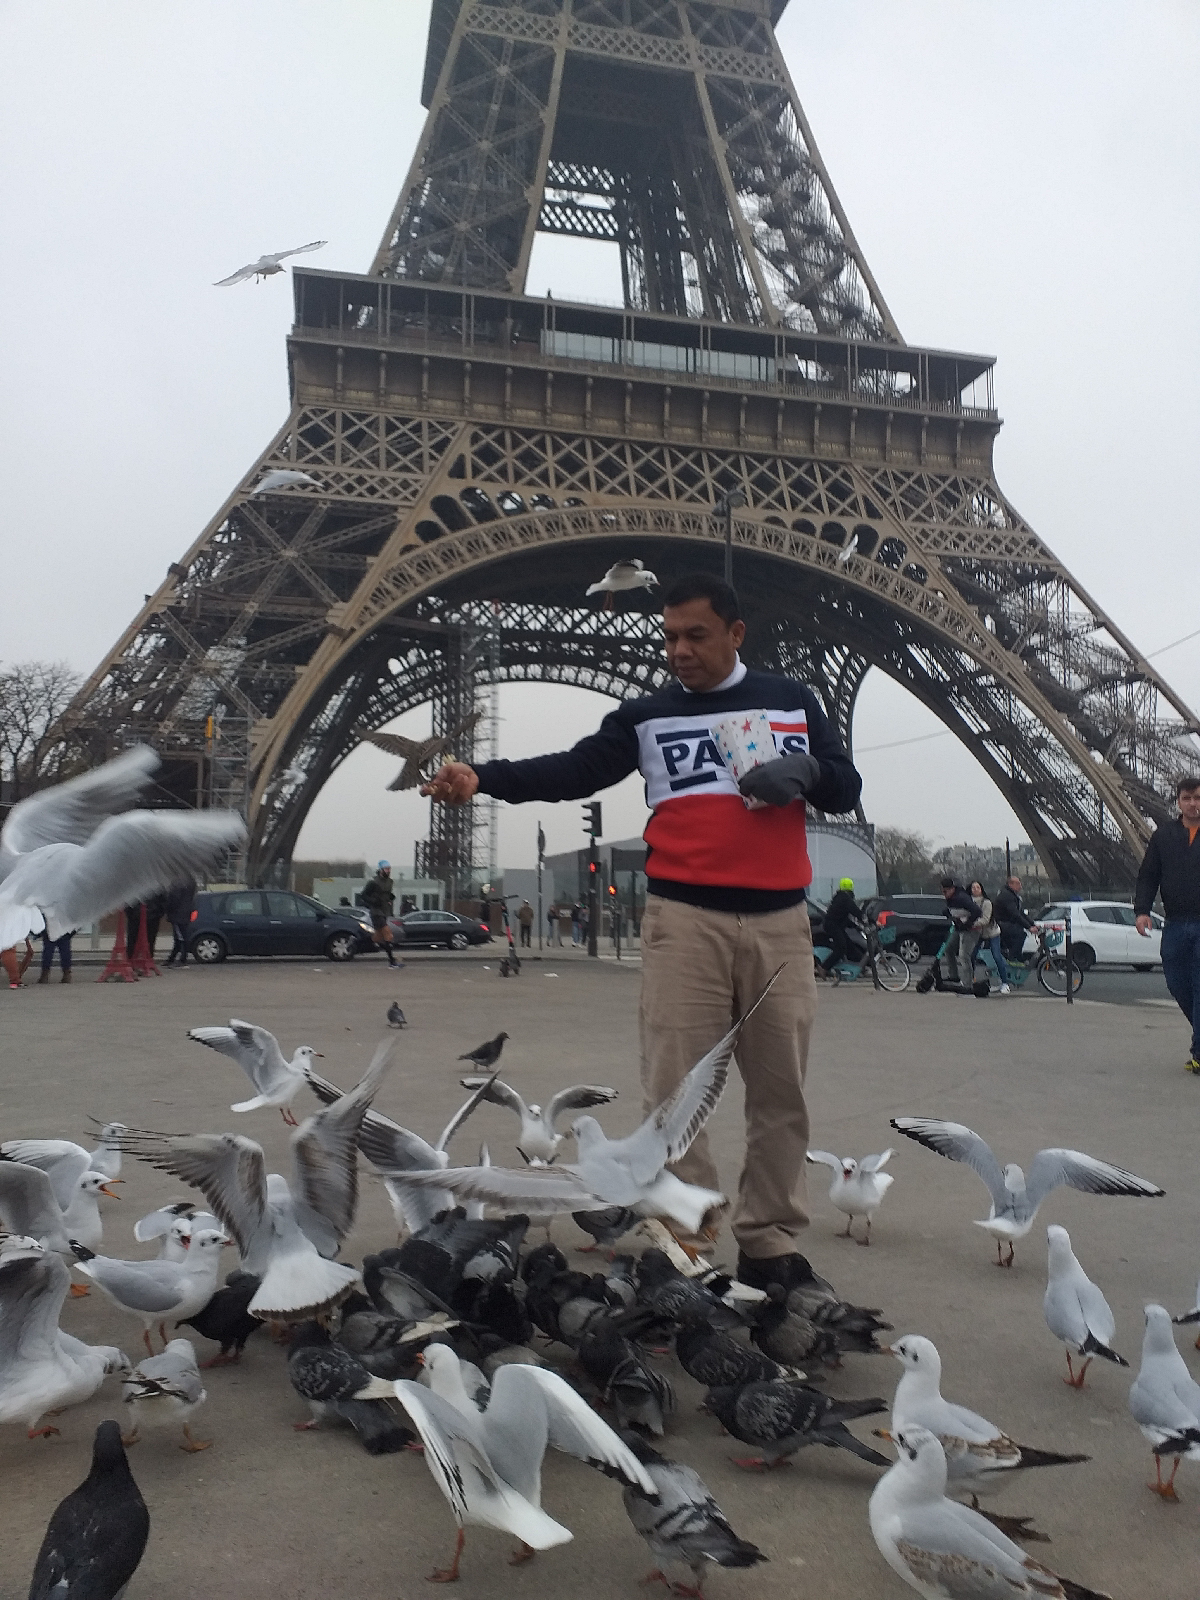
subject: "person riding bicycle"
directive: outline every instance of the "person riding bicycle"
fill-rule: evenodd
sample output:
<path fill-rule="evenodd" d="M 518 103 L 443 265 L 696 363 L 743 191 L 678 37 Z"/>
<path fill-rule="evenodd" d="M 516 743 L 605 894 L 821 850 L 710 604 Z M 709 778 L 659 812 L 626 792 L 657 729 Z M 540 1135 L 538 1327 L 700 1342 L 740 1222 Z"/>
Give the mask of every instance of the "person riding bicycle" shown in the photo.
<path fill-rule="evenodd" d="M 865 913 L 856 901 L 854 894 L 854 880 L 843 876 L 825 912 L 824 919 L 825 942 L 829 945 L 830 953 L 824 962 L 818 964 L 821 974 L 827 978 L 839 961 L 860 958 L 860 953 L 851 956 L 847 933 L 851 926 L 861 928 L 865 920 Z"/>

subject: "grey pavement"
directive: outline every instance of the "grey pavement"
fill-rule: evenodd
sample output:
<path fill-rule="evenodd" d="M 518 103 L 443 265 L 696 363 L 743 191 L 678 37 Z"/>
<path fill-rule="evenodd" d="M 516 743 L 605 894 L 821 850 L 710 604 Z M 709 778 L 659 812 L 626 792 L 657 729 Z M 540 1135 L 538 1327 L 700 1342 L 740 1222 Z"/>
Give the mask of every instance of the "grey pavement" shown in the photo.
<path fill-rule="evenodd" d="M 1061 1222 L 1117 1313 L 1117 1347 L 1137 1366 L 1144 1300 L 1157 1297 L 1174 1311 L 1192 1303 L 1200 1260 L 1195 1152 L 1200 1080 L 1182 1072 L 1188 1038 L 1180 1016 L 1165 1006 L 1104 1004 L 1089 979 L 1080 1003 L 875 994 L 862 983 L 822 992 L 809 1081 L 815 1143 L 856 1156 L 896 1143 L 892 1187 L 867 1250 L 839 1239 L 822 1172 L 814 1169 L 806 1252 L 847 1298 L 885 1309 L 896 1330 L 928 1334 L 942 1350 L 946 1390 L 1031 1446 L 1092 1453 L 1090 1464 L 1029 1474 L 992 1503 L 1008 1513 L 1033 1513 L 1052 1540 L 1031 1553 L 1068 1577 L 1126 1600 L 1192 1600 L 1200 1590 L 1200 1469 L 1183 1464 L 1178 1507 L 1163 1504 L 1145 1489 L 1152 1456 L 1125 1410 L 1130 1373 L 1096 1362 L 1081 1394 L 1065 1387 L 1063 1353 L 1042 1324 L 1046 1222 Z M 409 1016 L 379 1108 L 430 1135 L 460 1101 L 457 1056 L 504 1027 L 511 1035 L 502 1067 L 522 1091 L 539 1099 L 571 1080 L 615 1083 L 622 1097 L 602 1114 L 609 1129 L 626 1132 L 637 1121 L 637 963 L 591 962 L 565 951 L 501 981 L 495 947 L 476 956 L 414 959 L 398 974 L 379 963 L 244 962 L 104 987 L 84 968 L 75 983 L 0 992 L 0 1136 L 86 1136 L 89 1115 L 175 1132 L 235 1129 L 263 1142 L 271 1165 L 286 1171 L 287 1131 L 276 1111 L 231 1115 L 247 1087 L 231 1062 L 186 1040 L 186 1028 L 239 1016 L 270 1026 L 288 1050 L 304 1041 L 325 1052 L 326 1074 L 349 1086 L 369 1059 L 393 997 Z M 150 1544 L 128 1600 L 258 1600 L 262 1594 L 396 1600 L 426 1593 L 424 1575 L 451 1553 L 454 1520 L 419 1456 L 368 1458 L 351 1435 L 291 1430 L 308 1413 L 288 1385 L 282 1354 L 258 1334 L 240 1366 L 207 1373 L 209 1401 L 192 1426 L 215 1447 L 189 1457 L 168 1432 L 146 1436 L 130 1457 L 153 1517 Z M 763 1547 L 770 1564 L 708 1579 L 713 1597 L 873 1596 L 893 1600 L 908 1592 L 878 1557 L 867 1527 L 866 1502 L 877 1471 L 845 1453 L 813 1449 L 771 1475 L 745 1474 L 728 1461 L 738 1450 L 697 1407 L 701 1391 L 669 1362 L 681 1402 L 663 1448 L 699 1469 L 740 1534 Z M 468 1532 L 461 1595 L 633 1597 L 652 1559 L 625 1519 L 617 1486 L 575 1462 L 554 1456 L 544 1472 L 546 1508 L 575 1530 L 575 1542 L 516 1569 L 505 1564 L 511 1541 L 483 1530 Z M 1056 1192 L 1006 1273 L 974 1219 L 986 1215 L 986 1191 L 971 1173 L 892 1134 L 887 1118 L 904 1112 L 961 1119 L 1023 1165 L 1041 1145 L 1074 1144 L 1164 1184 L 1166 1199 L 1140 1202 Z M 95 1423 L 118 1412 L 118 1387 L 110 1381 L 91 1403 L 60 1416 L 61 1437 L 27 1442 L 21 1428 L 0 1429 L 0 1598 L 22 1597 L 51 1509 L 85 1474 Z M 106 1203 L 106 1252 L 147 1256 L 132 1240 L 133 1220 L 183 1188 L 150 1168 L 127 1162 L 122 1203 Z M 65 1305 L 64 1327 L 138 1354 L 141 1327 L 95 1295 Z M 891 1396 L 900 1368 L 888 1357 L 853 1357 L 828 1380 L 833 1394 Z M 393 1221 L 380 1185 L 368 1177 L 348 1260 L 393 1241 Z M 496 1161 L 515 1161 L 508 1114 L 486 1106 L 460 1136 L 455 1152 L 470 1161 L 485 1135 Z M 735 1087 L 713 1118 L 715 1145 L 727 1186 L 737 1179 L 741 1112 Z M 555 1227 L 564 1248 L 584 1242 L 568 1219 Z M 1200 1357 L 1182 1329 L 1180 1344 L 1197 1377 Z"/>

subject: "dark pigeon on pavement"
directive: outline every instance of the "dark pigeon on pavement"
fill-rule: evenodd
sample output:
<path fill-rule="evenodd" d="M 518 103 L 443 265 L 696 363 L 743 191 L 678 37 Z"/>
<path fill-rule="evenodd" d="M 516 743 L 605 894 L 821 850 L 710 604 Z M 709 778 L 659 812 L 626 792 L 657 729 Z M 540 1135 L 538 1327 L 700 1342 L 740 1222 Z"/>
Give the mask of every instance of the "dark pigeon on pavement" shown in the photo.
<path fill-rule="evenodd" d="M 313 1429 L 330 1414 L 353 1427 L 367 1451 L 373 1455 L 401 1451 L 416 1437 L 399 1423 L 387 1400 L 394 1394 L 393 1381 L 375 1378 L 352 1353 L 333 1342 L 327 1330 L 314 1321 L 299 1324 L 293 1332 L 288 1363 L 288 1374 L 294 1390 L 308 1402 L 313 1417 L 307 1422 L 292 1425 L 298 1431 Z"/>
<path fill-rule="evenodd" d="M 405 1014 L 398 1002 L 393 1001 L 390 1005 L 386 1014 L 389 1027 L 402 1028 L 408 1026 Z"/>
<path fill-rule="evenodd" d="M 192 1317 L 176 1323 L 176 1327 L 190 1326 L 203 1337 L 218 1342 L 220 1346 L 220 1353 L 199 1364 L 202 1369 L 238 1362 L 249 1338 L 263 1327 L 263 1321 L 248 1312 L 247 1308 L 262 1281 L 257 1275 L 236 1269 L 226 1277 L 225 1286 L 217 1291 L 203 1308 Z"/>
<path fill-rule="evenodd" d="M 700 1325 L 683 1327 L 676 1336 L 675 1347 L 676 1355 L 684 1371 L 706 1388 L 741 1386 L 751 1382 L 765 1381 L 786 1376 L 784 1370 L 775 1362 L 759 1351 L 742 1343 L 727 1333 Z"/>
<path fill-rule="evenodd" d="M 703 1405 L 734 1437 L 757 1448 L 762 1454 L 751 1458 L 735 1459 L 735 1464 L 744 1467 L 777 1467 L 804 1446 L 817 1443 L 847 1450 L 876 1466 L 891 1467 L 891 1461 L 849 1433 L 846 1422 L 887 1411 L 887 1403 L 880 1398 L 842 1402 L 800 1383 L 784 1378 L 710 1390 Z"/>
<path fill-rule="evenodd" d="M 36 1561 L 28 1600 L 114 1600 L 124 1589 L 140 1563 L 148 1539 L 150 1523 L 148 1510 L 128 1465 L 118 1423 L 106 1420 L 96 1429 L 91 1468 L 86 1479 L 58 1505 L 51 1518 Z"/>
<path fill-rule="evenodd" d="M 504 1043 L 509 1037 L 506 1032 L 501 1032 L 491 1040 L 486 1042 L 473 1051 L 460 1056 L 458 1060 L 471 1062 L 483 1069 L 492 1069 L 500 1057 Z"/>

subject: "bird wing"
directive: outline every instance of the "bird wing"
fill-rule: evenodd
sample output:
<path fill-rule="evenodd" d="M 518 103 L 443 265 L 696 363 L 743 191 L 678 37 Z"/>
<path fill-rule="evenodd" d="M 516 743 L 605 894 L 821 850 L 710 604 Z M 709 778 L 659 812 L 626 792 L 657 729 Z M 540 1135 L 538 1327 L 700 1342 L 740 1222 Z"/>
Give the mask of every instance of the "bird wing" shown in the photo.
<path fill-rule="evenodd" d="M 436 1169 L 431 1171 L 408 1171 L 403 1174 L 404 1183 L 421 1188 L 444 1189 L 462 1200 L 475 1200 L 498 1205 L 509 1212 L 599 1209 L 605 1205 L 579 1178 L 569 1165 L 515 1169 L 492 1166 Z"/>
<path fill-rule="evenodd" d="M 618 1097 L 619 1091 L 615 1088 L 591 1085 L 576 1085 L 560 1091 L 553 1096 L 546 1107 L 545 1120 L 550 1128 L 554 1129 L 558 1117 L 567 1110 L 584 1109 L 608 1103 Z"/>
<path fill-rule="evenodd" d="M 363 741 L 371 743 L 389 754 L 402 759 L 408 760 L 420 754 L 424 742 L 410 739 L 400 735 L 383 732 L 371 732 L 362 735 Z"/>
<path fill-rule="evenodd" d="M 163 1353 L 140 1362 L 123 1384 L 123 1398 L 128 1399 L 147 1399 L 159 1396 L 172 1396 L 193 1405 L 205 1395 L 194 1353 L 183 1354 L 166 1349 Z"/>
<path fill-rule="evenodd" d="M 159 757 L 147 746 L 139 745 L 91 772 L 35 794 L 13 806 L 0 833 L 0 851 L 20 855 L 53 843 L 85 844 L 103 820 L 132 806 L 159 766 Z"/>
<path fill-rule="evenodd" d="M 637 1183 L 651 1183 L 664 1166 L 681 1159 L 719 1102 L 727 1081 L 729 1065 L 742 1027 L 768 994 L 783 968 L 779 967 L 757 997 L 721 1040 L 687 1073 L 675 1091 L 627 1139 L 610 1142 L 607 1153 L 627 1164 Z"/>
<path fill-rule="evenodd" d="M 153 1134 L 129 1135 L 122 1145 L 133 1155 L 201 1190 L 222 1226 L 234 1236 L 244 1264 L 268 1248 L 272 1227 L 267 1210 L 265 1161 L 262 1147 L 245 1136 L 225 1134 L 172 1137 Z"/>
<path fill-rule="evenodd" d="M 422 1137 L 375 1110 L 367 1110 L 358 1135 L 358 1148 L 379 1170 L 401 1172 L 432 1168 L 438 1166 L 438 1152 Z M 344 1091 L 307 1066 L 306 1077 L 315 1094 L 328 1106 L 342 1097 Z"/>
<path fill-rule="evenodd" d="M 895 1153 L 894 1148 L 889 1148 L 881 1153 L 864 1157 L 859 1164 L 859 1171 L 863 1173 L 874 1173 L 880 1171 Z"/>
<path fill-rule="evenodd" d="M 133 811 L 102 821 L 86 844 L 52 843 L 20 859 L 0 888 L 0 898 L 36 906 L 47 915 L 51 936 L 98 920 L 109 912 L 176 883 L 199 876 L 247 837 L 243 821 L 232 812 L 161 812 Z"/>
<path fill-rule="evenodd" d="M 270 1094 L 288 1077 L 288 1064 L 274 1035 L 264 1028 L 238 1019 L 231 1019 L 228 1027 L 207 1027 L 189 1030 L 188 1037 L 233 1059 L 242 1069 L 260 1094 Z"/>
<path fill-rule="evenodd" d="M 353 1225 L 358 1199 L 357 1148 L 362 1123 L 370 1103 L 392 1061 L 393 1042 L 386 1040 L 379 1044 L 359 1085 L 304 1121 L 291 1139 L 297 1221 L 324 1254 L 330 1227 L 335 1234 L 331 1255 Z M 320 1238 L 314 1237 L 309 1225 L 314 1222 Z"/>
<path fill-rule="evenodd" d="M 307 253 L 317 250 L 325 246 L 329 241 L 320 240 L 311 242 L 299 247 L 262 256 L 261 261 L 278 263 L 296 254 Z"/>
<path fill-rule="evenodd" d="M 72 1203 L 79 1180 L 90 1167 L 90 1152 L 68 1140 L 18 1139 L 0 1143 L 0 1153 L 9 1160 L 37 1168 L 45 1173 L 49 1179 L 58 1204 L 65 1213 Z"/>
<path fill-rule="evenodd" d="M 589 597 L 594 594 L 599 593 L 606 592 L 606 585 L 604 581 L 599 581 L 589 586 L 585 592 L 585 597 Z"/>
<path fill-rule="evenodd" d="M 0 1162 L 0 1224 L 13 1234 L 41 1240 L 60 1241 L 64 1249 L 66 1241 L 63 1232 L 63 1208 L 59 1206 L 49 1177 L 39 1168 L 3 1158 Z"/>
<path fill-rule="evenodd" d="M 258 268 L 258 262 L 245 265 L 227 277 L 221 280 L 216 280 L 213 286 L 229 286 L 243 281 L 255 275 Z"/>
<path fill-rule="evenodd" d="M 499 1083 L 496 1074 L 482 1079 L 461 1080 L 464 1087 L 472 1088 L 476 1091 L 471 1096 L 456 1112 L 439 1137 L 435 1149 L 440 1153 L 446 1150 L 451 1139 L 458 1129 L 473 1112 L 483 1099 L 498 1099 L 500 1103 L 507 1103 L 502 1096 L 495 1096 L 493 1092 L 497 1087 L 508 1088 Z M 522 1109 L 519 1096 L 516 1096 L 518 1106 Z M 515 1091 L 508 1092 L 515 1095 Z"/>
<path fill-rule="evenodd" d="M 1035 1209 L 1055 1187 L 1066 1185 L 1087 1193 L 1147 1197 L 1162 1197 L 1165 1190 L 1128 1171 L 1080 1151 L 1060 1148 L 1049 1148 L 1038 1152 L 1031 1163 L 1026 1182 L 1027 1195 L 1030 1206 Z"/>
<path fill-rule="evenodd" d="M 181 1218 L 189 1218 L 195 1213 L 195 1206 L 190 1202 L 175 1202 L 156 1210 L 139 1219 L 134 1228 L 135 1239 L 139 1242 L 147 1242 L 166 1235 Z"/>
<path fill-rule="evenodd" d="M 79 1263 L 79 1270 L 91 1277 L 124 1305 L 140 1312 L 156 1314 L 170 1310 L 179 1302 L 181 1295 L 180 1285 L 183 1274 L 182 1264 L 156 1260 L 146 1261 L 129 1261 L 95 1255 L 90 1260 Z"/>
<path fill-rule="evenodd" d="M 807 1153 L 807 1158 L 810 1163 L 823 1164 L 831 1168 L 838 1174 L 842 1173 L 842 1160 L 830 1152 L 810 1149 Z"/>
<path fill-rule="evenodd" d="M 949 1159 L 967 1164 L 987 1185 L 996 1209 L 1001 1211 L 1009 1203 L 1002 1169 L 990 1147 L 980 1136 L 964 1125 L 923 1117 L 900 1117 L 891 1119 L 891 1126 L 906 1136 Z"/>
<path fill-rule="evenodd" d="M 0 1254 L 0 1389 L 4 1386 L 5 1371 L 11 1362 L 22 1354 L 25 1330 L 31 1318 L 44 1318 L 43 1325 L 52 1328 L 57 1326 L 60 1309 L 70 1282 L 69 1272 L 59 1256 L 30 1238 L 18 1239 L 13 1237 Z M 57 1295 L 57 1305 L 53 1305 L 43 1297 Z"/>
<path fill-rule="evenodd" d="M 505 1106 L 523 1119 L 527 1114 L 527 1107 L 519 1093 L 496 1074 L 490 1075 L 471 1074 L 461 1077 L 460 1082 L 464 1088 L 479 1091 L 480 1097 L 492 1103 Z"/>
<path fill-rule="evenodd" d="M 526 1419 L 538 1409 L 545 1411 L 550 1445 L 655 1496 L 657 1492 L 653 1480 L 620 1438 L 561 1376 L 549 1370 L 524 1364 L 506 1363 L 493 1375 L 491 1397 L 483 1421 L 484 1440 L 497 1425 L 520 1438 L 527 1427 Z"/>
<path fill-rule="evenodd" d="M 1115 1337 L 1115 1316 L 1102 1292 L 1089 1278 L 1073 1284 L 1078 1297 L 1079 1306 L 1090 1333 L 1103 1344 L 1110 1345 Z"/>
<path fill-rule="evenodd" d="M 896 1548 L 915 1577 L 919 1579 L 927 1592 L 940 1594 L 948 1600 L 1006 1600 L 1023 1595 L 1038 1596 L 1043 1600 L 1063 1600 L 1064 1592 L 1057 1578 L 1028 1558 L 1023 1551 L 977 1513 L 944 1498 L 939 1502 L 904 1507 Z"/>

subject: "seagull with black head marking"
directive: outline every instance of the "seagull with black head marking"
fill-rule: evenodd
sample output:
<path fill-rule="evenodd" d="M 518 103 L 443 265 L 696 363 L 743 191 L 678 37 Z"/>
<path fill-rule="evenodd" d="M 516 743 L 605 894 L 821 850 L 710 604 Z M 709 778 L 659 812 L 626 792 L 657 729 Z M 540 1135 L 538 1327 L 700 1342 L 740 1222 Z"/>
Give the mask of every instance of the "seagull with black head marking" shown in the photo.
<path fill-rule="evenodd" d="M 1163 1197 L 1164 1189 L 1126 1170 L 1078 1150 L 1054 1147 L 1037 1152 L 1027 1174 L 1013 1162 L 1002 1168 L 990 1147 L 977 1133 L 962 1124 L 921 1117 L 891 1118 L 892 1128 L 950 1160 L 967 1164 L 987 1185 L 992 1201 L 989 1218 L 975 1222 L 996 1239 L 997 1265 L 1012 1267 L 1016 1240 L 1028 1236 L 1041 1203 L 1056 1187 L 1069 1186 L 1086 1193 L 1138 1197 Z M 1008 1256 L 1002 1254 L 1001 1240 L 1008 1241 Z"/>
<path fill-rule="evenodd" d="M 278 1106 L 285 1122 L 291 1126 L 298 1126 L 290 1104 L 306 1079 L 306 1069 L 314 1058 L 321 1058 L 322 1053 L 307 1045 L 298 1046 L 290 1062 L 285 1058 L 275 1036 L 265 1028 L 237 1019 L 231 1019 L 227 1027 L 206 1027 L 189 1030 L 188 1037 L 234 1060 L 242 1069 L 259 1092 L 253 1099 L 233 1104 L 230 1109 L 236 1112 L 246 1112 L 267 1106 Z"/>
<path fill-rule="evenodd" d="M 557 1132 L 556 1121 L 567 1111 L 584 1109 L 609 1103 L 618 1096 L 618 1089 L 592 1085 L 577 1085 L 561 1090 L 552 1097 L 544 1109 L 539 1104 L 527 1104 L 515 1089 L 499 1078 L 485 1079 L 479 1076 L 466 1076 L 460 1080 L 463 1087 L 471 1090 L 484 1089 L 484 1100 L 506 1107 L 515 1113 L 521 1124 L 515 1147 L 528 1164 L 552 1163 L 566 1136 Z"/>
<path fill-rule="evenodd" d="M 780 967 L 735 1025 L 684 1077 L 674 1092 L 649 1115 L 631 1136 L 610 1141 L 595 1118 L 581 1115 L 572 1125 L 578 1149 L 576 1162 L 516 1170 L 499 1167 L 451 1168 L 440 1172 L 408 1173 L 405 1181 L 411 1185 L 448 1190 L 463 1200 L 495 1204 L 505 1210 L 544 1214 L 556 1211 L 598 1210 L 611 1205 L 628 1206 L 644 1216 L 665 1216 L 693 1235 L 699 1230 L 706 1212 L 725 1203 L 725 1196 L 683 1182 L 665 1169 L 684 1155 L 720 1100 L 740 1030 L 775 982 Z"/>

